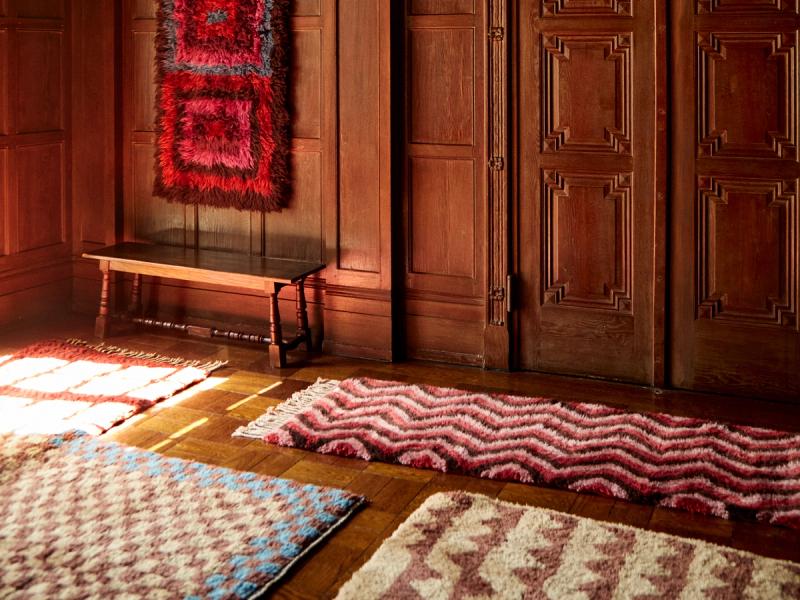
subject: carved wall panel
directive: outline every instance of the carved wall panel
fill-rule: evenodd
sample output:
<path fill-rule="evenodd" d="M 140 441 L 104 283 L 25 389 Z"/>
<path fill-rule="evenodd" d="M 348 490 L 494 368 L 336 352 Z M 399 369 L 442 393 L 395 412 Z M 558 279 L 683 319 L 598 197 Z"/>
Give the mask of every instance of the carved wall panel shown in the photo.
<path fill-rule="evenodd" d="M 698 51 L 698 110 L 699 130 L 698 155 L 703 156 L 725 156 L 797 159 L 797 33 L 699 33 L 697 37 Z"/>
<path fill-rule="evenodd" d="M 633 0 L 542 0 L 542 16 L 632 16 L 632 8 Z"/>
<path fill-rule="evenodd" d="M 543 35 L 543 76 L 542 87 L 543 129 L 543 152 L 559 151 L 631 154 L 631 55 L 632 33 L 619 34 L 589 34 Z"/>
<path fill-rule="evenodd" d="M 475 274 L 475 253 L 476 233 L 475 164 L 473 160 L 459 159 L 411 158 L 409 165 L 410 189 L 408 198 L 409 228 L 409 270 L 414 273 L 447 275 L 473 278 Z"/>
<path fill-rule="evenodd" d="M 18 147 L 16 153 L 16 167 L 18 196 L 22 205 L 17 216 L 17 239 L 20 252 L 56 245 L 66 241 L 66 203 L 64 177 L 64 143 Z"/>
<path fill-rule="evenodd" d="M 408 93 L 411 100 L 409 108 L 409 143 L 469 145 L 473 143 L 473 116 L 475 109 L 474 95 L 475 91 L 473 72 L 474 54 L 473 29 L 449 28 L 445 29 L 410 29 L 408 35 Z"/>
<path fill-rule="evenodd" d="M 32 30 L 19 29 L 16 34 L 18 49 L 18 74 L 15 90 L 19 98 L 25 100 L 18 104 L 16 127 L 18 133 L 30 133 L 62 130 L 64 122 L 63 107 L 64 82 L 62 65 L 63 35 L 62 31 Z"/>
<path fill-rule="evenodd" d="M 791 328 L 797 328 L 797 254 L 798 216 L 796 180 L 758 180 L 737 178 L 698 177 L 698 243 L 697 250 L 698 296 L 697 318 L 779 325 Z"/>
<path fill-rule="evenodd" d="M 632 251 L 632 230 L 631 173 L 603 174 L 544 170 L 542 174 L 543 188 L 542 217 L 544 254 L 543 261 L 543 304 L 555 304 L 616 311 L 624 313 L 631 313 Z"/>
<path fill-rule="evenodd" d="M 711 13 L 719 13 L 727 15 L 735 15 L 739 14 L 750 15 L 754 13 L 792 13 L 797 11 L 797 0 L 697 0 L 696 10 L 699 15 Z"/>

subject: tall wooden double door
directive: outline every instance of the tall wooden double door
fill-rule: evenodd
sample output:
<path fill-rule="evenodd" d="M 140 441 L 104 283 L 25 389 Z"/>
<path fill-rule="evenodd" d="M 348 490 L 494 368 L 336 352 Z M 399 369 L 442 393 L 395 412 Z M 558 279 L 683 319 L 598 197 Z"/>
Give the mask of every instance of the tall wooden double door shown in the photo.
<path fill-rule="evenodd" d="M 797 0 L 519 0 L 510 6 L 511 206 L 511 269 L 517 281 L 511 350 L 520 368 L 790 400 L 800 400 L 798 189 L 798 34 L 800 11 Z"/>
<path fill-rule="evenodd" d="M 406 0 L 396 21 L 402 22 L 404 84 L 402 229 L 407 353 L 413 357 L 599 377 L 648 384 L 800 401 L 798 150 L 798 37 L 800 0 Z"/>

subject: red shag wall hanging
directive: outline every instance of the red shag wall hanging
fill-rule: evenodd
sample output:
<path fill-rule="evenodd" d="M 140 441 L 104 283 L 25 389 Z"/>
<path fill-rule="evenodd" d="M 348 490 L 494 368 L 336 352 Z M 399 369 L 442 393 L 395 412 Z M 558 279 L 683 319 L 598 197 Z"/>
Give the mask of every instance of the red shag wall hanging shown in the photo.
<path fill-rule="evenodd" d="M 263 211 L 279 210 L 286 200 L 289 181 L 287 161 L 288 149 L 288 118 L 286 105 L 287 37 L 287 0 L 160 0 L 157 40 L 158 86 L 158 135 L 154 194 L 178 202 Z"/>

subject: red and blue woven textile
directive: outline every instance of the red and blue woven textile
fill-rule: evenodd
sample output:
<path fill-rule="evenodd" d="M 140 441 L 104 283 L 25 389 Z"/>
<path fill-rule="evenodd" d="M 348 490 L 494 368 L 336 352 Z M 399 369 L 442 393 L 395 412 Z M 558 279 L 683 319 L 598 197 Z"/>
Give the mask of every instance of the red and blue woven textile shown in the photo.
<path fill-rule="evenodd" d="M 160 0 L 157 37 L 158 97 L 156 177 L 154 194 L 176 202 L 263 211 L 280 210 L 287 196 L 289 135 L 286 100 L 287 38 L 287 0 Z"/>

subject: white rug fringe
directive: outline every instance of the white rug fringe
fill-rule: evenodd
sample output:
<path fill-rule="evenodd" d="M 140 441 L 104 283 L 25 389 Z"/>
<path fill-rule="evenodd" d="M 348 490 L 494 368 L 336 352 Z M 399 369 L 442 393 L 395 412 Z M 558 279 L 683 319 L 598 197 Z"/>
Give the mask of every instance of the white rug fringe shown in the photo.
<path fill-rule="evenodd" d="M 275 407 L 268 408 L 266 412 L 257 419 L 244 426 L 239 427 L 233 432 L 232 437 L 236 437 L 260 439 L 266 435 L 279 429 L 294 416 L 304 411 L 315 401 L 323 397 L 337 388 L 340 382 L 339 380 L 329 380 L 318 378 L 316 382 L 304 389 L 296 392 L 288 399 Z"/>
<path fill-rule="evenodd" d="M 146 359 L 167 364 L 178 367 L 187 367 L 196 368 L 210 373 L 228 364 L 228 361 L 220 360 L 203 362 L 202 360 L 190 360 L 181 358 L 165 356 L 154 352 L 139 351 L 122 348 L 112 345 L 108 345 L 103 342 L 93 344 L 81 339 L 75 338 L 69 338 L 66 342 L 76 346 L 80 346 L 92 349 L 98 352 L 110 355 L 138 359 Z"/>

